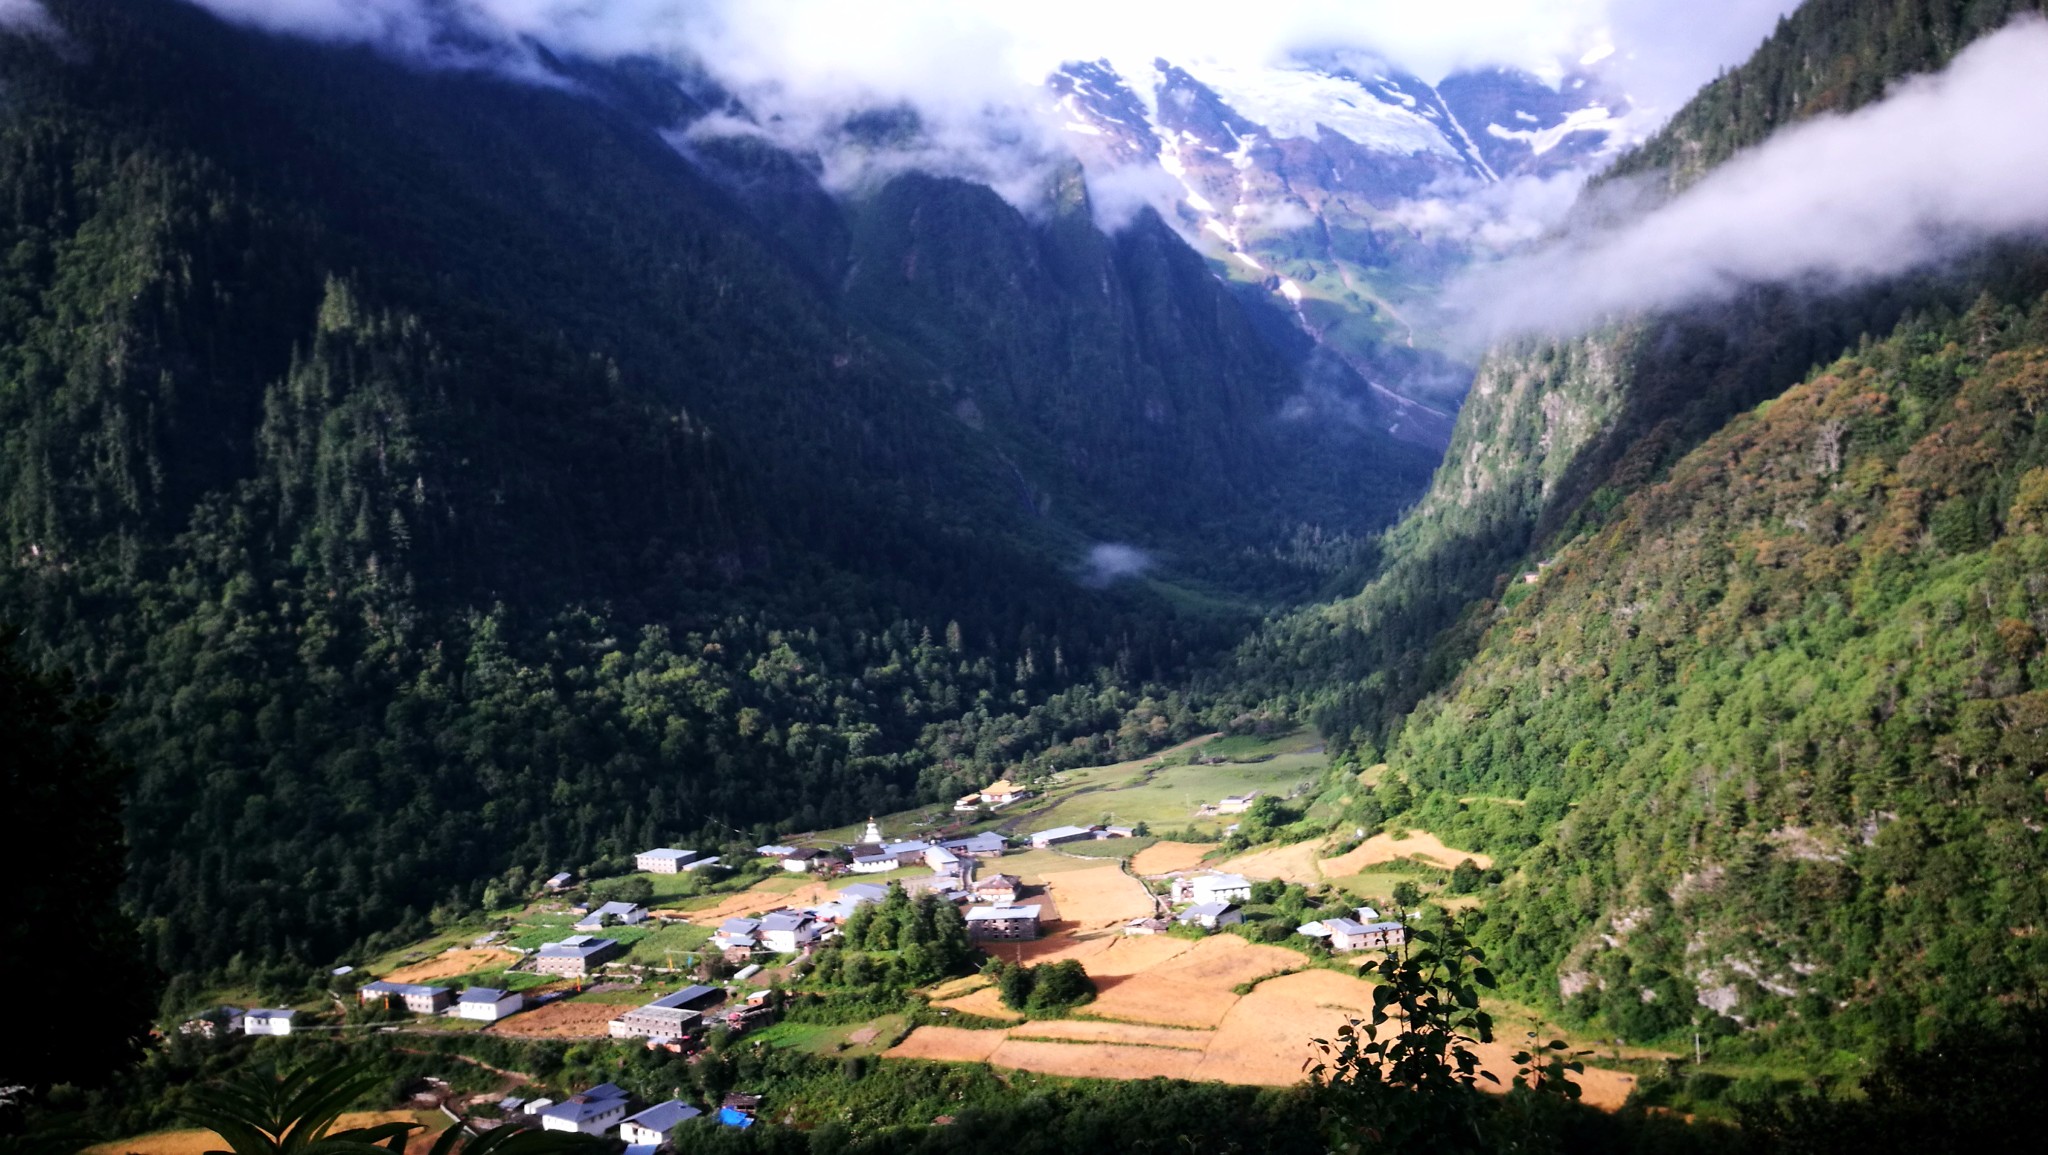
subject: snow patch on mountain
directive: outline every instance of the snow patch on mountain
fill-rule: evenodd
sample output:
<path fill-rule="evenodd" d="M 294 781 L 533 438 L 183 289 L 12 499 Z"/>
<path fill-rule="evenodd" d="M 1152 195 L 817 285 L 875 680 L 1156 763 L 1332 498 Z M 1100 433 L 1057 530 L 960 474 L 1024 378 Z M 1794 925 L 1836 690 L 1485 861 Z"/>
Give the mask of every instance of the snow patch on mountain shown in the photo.
<path fill-rule="evenodd" d="M 1455 154 L 1439 128 L 1417 110 L 1418 101 L 1389 81 L 1369 86 L 1353 78 L 1304 67 L 1244 68 L 1230 65 L 1206 64 L 1187 68 L 1233 110 L 1278 137 L 1314 139 L 1325 129 L 1379 152 Z"/>
<path fill-rule="evenodd" d="M 1622 129 L 1622 123 L 1606 106 L 1597 104 L 1571 111 L 1562 122 L 1547 128 L 1531 129 L 1508 129 L 1496 123 L 1486 125 L 1486 131 L 1496 138 L 1521 142 L 1528 145 L 1534 155 L 1541 156 L 1549 152 L 1573 134 L 1589 132 L 1614 133 Z M 1536 118 L 1517 111 L 1516 117 L 1532 123 L 1541 123 Z"/>

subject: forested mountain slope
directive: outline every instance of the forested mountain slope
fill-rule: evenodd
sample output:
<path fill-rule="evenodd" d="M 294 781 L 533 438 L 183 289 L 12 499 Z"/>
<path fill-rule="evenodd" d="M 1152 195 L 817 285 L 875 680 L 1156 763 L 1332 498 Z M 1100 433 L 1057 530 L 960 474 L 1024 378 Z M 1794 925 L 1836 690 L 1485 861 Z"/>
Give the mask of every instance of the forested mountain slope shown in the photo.
<path fill-rule="evenodd" d="M 1891 82 L 1910 74 L 1938 71 L 1972 41 L 2007 24 L 2016 14 L 2044 11 L 2042 0 L 1807 0 L 1785 18 L 1747 63 L 1710 83 L 1655 136 L 1604 174 L 1610 179 L 1648 175 L 1667 187 L 1681 187 L 1742 149 L 1758 143 L 1780 127 L 1821 113 L 1850 111 L 1882 98 Z"/>
<path fill-rule="evenodd" d="M 2038 949 L 2048 725 L 2038 689 L 2048 541 L 2038 508 L 2048 445 L 2037 423 L 2048 382 L 2048 265 L 2035 246 L 1964 255 L 1942 272 L 1823 297 L 1761 287 L 1709 311 L 1639 317 L 1573 341 L 1526 341 L 1492 351 L 1480 371 L 1447 458 L 1419 509 L 1387 536 L 1387 562 L 1359 595 L 1278 620 L 1240 650 L 1244 685 L 1307 711 L 1361 763 L 1385 757 L 1390 768 L 1350 815 L 1368 824 L 1417 825 L 1495 854 L 1508 878 L 1477 917 L 1494 959 L 1526 991 L 1635 1041 L 1768 1025 L 1826 1055 L 1989 1017 L 2039 991 L 2048 960 Z M 1759 56 L 1706 91 L 1627 171 L 1669 163 L 1673 188 L 1799 114 L 1868 102 L 1903 71 L 1940 63 L 2016 6 L 1810 4 L 1788 20 Z"/>
<path fill-rule="evenodd" d="M 1451 688 L 1416 712 L 1388 757 L 1417 798 L 1410 819 L 1503 855 L 1512 876 L 1482 916 L 1506 971 L 1637 1039 L 1688 1026 L 1705 1008 L 1751 1025 L 1776 1024 L 1844 1048 L 1985 1016 L 2048 979 L 2041 929 L 2048 912 L 2047 705 L 2042 639 L 2048 619 L 2048 355 L 2048 262 L 2030 269 L 2036 293 L 2001 301 L 1988 294 L 1962 316 L 1919 316 L 1724 428 L 1562 550 L 1537 584 L 1515 586 Z"/>
<path fill-rule="evenodd" d="M 1915 308 L 1963 309 L 2001 270 L 1993 258 L 1936 273 L 1824 296 L 1760 286 L 1724 304 L 1680 314 L 1637 317 L 1570 340 L 1527 338 L 1496 347 L 1483 359 L 1444 460 L 1422 502 L 1385 536 L 1382 560 L 1355 594 L 1280 617 L 1244 643 L 1231 679 L 1244 700 L 1273 697 L 1314 719 L 1337 744 L 1372 753 L 1398 732 L 1409 708 L 1461 668 L 1495 600 L 1563 529 L 1599 521 L 1618 498 L 1658 475 L 1731 417 L 1796 382 L 1810 366 L 1831 360 L 1867 333 L 1884 334 Z M 2001 0 L 1965 5 L 1900 0 L 1897 4 L 1808 3 L 1787 19 L 1755 57 L 1706 89 L 1617 171 L 1642 176 L 1665 164 L 1673 187 L 1800 116 L 1863 104 L 1907 73 L 1943 63 L 1968 41 L 2032 4 Z"/>
<path fill-rule="evenodd" d="M 1245 555 L 1240 592 L 1303 581 L 1268 549 L 1303 523 L 1369 529 L 1415 492 L 1428 465 L 1413 448 L 1349 435 L 1317 452 L 1277 453 L 1303 434 L 1277 417 L 1297 387 L 1284 352 L 1163 226 L 1104 238 L 1074 205 L 1041 226 L 984 192 L 909 177 L 849 206 L 824 196 L 799 157 L 693 158 L 663 134 L 702 110 L 667 71 L 559 62 L 555 83 L 537 84 L 236 30 L 174 0 L 50 0 L 58 34 L 0 35 L 0 437 L 0 617 L 21 626 L 26 660 L 65 667 L 115 701 L 109 741 L 138 771 L 129 813 L 132 900 L 164 966 L 179 970 L 327 959 L 368 932 L 414 933 L 431 911 L 671 838 L 728 839 L 896 806 L 1025 757 L 1087 761 L 1193 725 L 1184 701 L 1144 691 L 1227 638 L 1228 620 L 1183 617 L 1145 588 L 1079 589 L 1072 566 L 1089 541 L 1125 534 L 1199 562 Z M 736 190 L 766 171 L 797 212 L 770 228 Z"/>

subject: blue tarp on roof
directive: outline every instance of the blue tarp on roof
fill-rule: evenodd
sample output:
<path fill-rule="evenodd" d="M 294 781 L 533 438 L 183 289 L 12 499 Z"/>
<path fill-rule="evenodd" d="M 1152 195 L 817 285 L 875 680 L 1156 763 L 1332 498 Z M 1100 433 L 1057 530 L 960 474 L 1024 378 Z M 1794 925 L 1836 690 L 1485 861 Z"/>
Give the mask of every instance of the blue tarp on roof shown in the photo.
<path fill-rule="evenodd" d="M 731 1107 L 721 1107 L 718 1114 L 718 1120 L 723 1125 L 741 1128 L 751 1127 L 756 1120 Z"/>

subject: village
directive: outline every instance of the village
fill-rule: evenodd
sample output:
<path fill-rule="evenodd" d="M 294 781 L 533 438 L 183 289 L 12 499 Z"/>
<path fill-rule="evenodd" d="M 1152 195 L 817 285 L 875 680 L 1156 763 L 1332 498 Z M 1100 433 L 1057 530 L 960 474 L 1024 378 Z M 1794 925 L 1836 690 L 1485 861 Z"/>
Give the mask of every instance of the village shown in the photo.
<path fill-rule="evenodd" d="M 365 969 L 338 968 L 330 1008 L 219 1006 L 182 1024 L 187 1034 L 273 1036 L 322 1031 L 479 1032 L 522 1039 L 599 1040 L 687 1057 L 742 1037 L 766 1046 L 850 1047 L 888 1059 L 985 1063 L 1050 1074 L 1121 1078 L 1157 1075 L 1267 1085 L 1298 1082 L 1310 1039 L 1372 1005 L 1357 964 L 1402 946 L 1420 910 L 1417 883 L 1487 863 L 1414 831 L 1334 847 L 1327 839 L 1225 854 L 1222 844 L 1158 839 L 1147 820 L 1080 822 L 1075 795 L 1094 808 L 1119 795 L 1081 777 L 1026 786 L 1002 779 L 940 811 L 869 820 L 859 828 L 717 853 L 667 846 L 639 850 L 625 879 L 584 880 L 557 870 L 511 925 Z M 895 889 L 957 909 L 970 942 L 990 959 L 1019 965 L 1075 960 L 1098 991 L 1092 1002 L 1056 1019 L 1033 1018 L 1003 1005 L 985 974 L 958 976 L 917 992 L 923 1020 L 835 1029 L 781 1021 L 793 999 L 805 998 L 807 970 L 863 907 L 884 903 Z M 743 1091 L 724 1103 L 638 1102 L 604 1082 L 564 1093 L 437 1102 L 450 1119 L 479 1130 L 511 1126 L 611 1136 L 648 1155 L 682 1126 L 751 1126 L 759 1101 Z M 1234 775 L 1235 790 L 1175 807 L 1220 837 L 1270 795 L 1299 795 L 1301 786 L 1278 780 L 1315 764 L 1299 754 L 1272 771 Z M 1589 1098 L 1624 1099 L 1629 1076 L 1589 1070 Z M 1145 780 L 1122 779 L 1126 790 L 1153 789 L 1172 765 L 1158 760 Z M 669 885 L 702 891 L 672 903 L 647 895 Z M 897 820 L 917 826 L 916 837 L 892 837 Z M 1457 903 L 1438 881 L 1434 900 Z"/>

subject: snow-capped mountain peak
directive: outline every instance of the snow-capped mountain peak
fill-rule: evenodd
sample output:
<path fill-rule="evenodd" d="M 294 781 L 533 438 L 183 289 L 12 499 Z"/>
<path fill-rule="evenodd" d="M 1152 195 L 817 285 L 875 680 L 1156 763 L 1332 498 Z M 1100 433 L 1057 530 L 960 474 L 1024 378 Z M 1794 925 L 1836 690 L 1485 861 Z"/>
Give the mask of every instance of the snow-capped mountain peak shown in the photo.
<path fill-rule="evenodd" d="M 1071 150 L 1097 175 L 1152 166 L 1173 191 L 1167 214 L 1235 280 L 1273 294 L 1317 345 L 1368 381 L 1382 414 L 1398 435 L 1436 442 L 1448 435 L 1448 421 L 1433 403 L 1450 401 L 1462 378 L 1431 353 L 1430 288 L 1473 257 L 1466 238 L 1433 229 L 1431 221 L 1460 219 L 1457 204 L 1507 180 L 1589 167 L 1623 144 L 1626 104 L 1602 84 L 1594 62 L 1561 65 L 1554 85 L 1526 72 L 1497 68 L 1460 72 L 1434 85 L 1391 64 L 1358 58 L 1285 61 L 1268 66 L 1160 60 L 1119 69 L 1106 60 L 1069 64 L 1047 82 Z"/>

